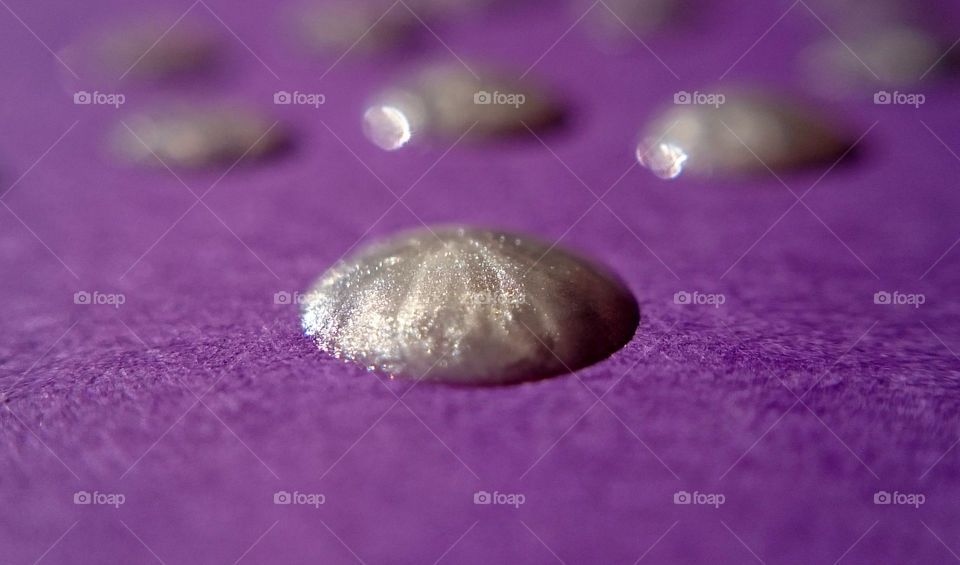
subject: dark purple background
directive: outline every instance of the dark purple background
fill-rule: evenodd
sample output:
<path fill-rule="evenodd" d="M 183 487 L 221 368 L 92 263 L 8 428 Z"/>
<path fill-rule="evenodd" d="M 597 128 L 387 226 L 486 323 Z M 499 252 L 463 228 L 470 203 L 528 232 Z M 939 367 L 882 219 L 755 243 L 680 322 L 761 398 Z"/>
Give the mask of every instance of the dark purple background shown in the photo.
<path fill-rule="evenodd" d="M 633 164 L 632 142 L 642 122 L 680 90 L 708 90 L 760 79 L 803 93 L 795 54 L 812 39 L 852 29 L 847 20 L 816 17 L 801 3 L 777 2 L 734 2 L 702 7 L 687 26 L 646 42 L 664 64 L 632 38 L 618 54 L 600 49 L 577 12 L 546 4 L 430 24 L 451 50 L 467 61 L 505 62 L 520 74 L 557 42 L 530 73 L 561 92 L 573 109 L 570 127 L 537 140 L 531 136 L 493 145 L 442 140 L 386 154 L 363 139 L 358 123 L 365 97 L 421 60 L 455 61 L 430 32 L 412 50 L 370 61 L 350 55 L 319 80 L 334 58 L 316 59 L 298 50 L 270 1 L 196 3 L 187 17 L 220 32 L 229 53 L 223 70 L 207 79 L 157 89 L 130 82 L 71 81 L 43 43 L 57 52 L 86 29 L 163 8 L 172 23 L 191 3 L 7 1 L 0 13 L 0 187 L 5 191 L 0 212 L 0 380 L 7 404 L 0 412 L 0 561 L 11 563 L 207 563 L 435 563 L 648 563 L 952 563 L 960 550 L 958 368 L 960 297 L 957 211 L 960 134 L 956 84 L 926 79 L 911 90 L 928 96 L 923 108 L 874 106 L 870 92 L 825 107 L 855 139 L 866 132 L 857 154 L 828 173 L 802 201 L 768 173 L 746 181 L 660 181 Z M 490 224 L 530 233 L 585 251 L 620 272 L 641 303 L 643 319 L 634 339 L 609 359 L 572 375 L 505 388 L 460 388 L 395 381 L 331 359 L 301 335 L 296 307 L 274 304 L 273 293 L 300 291 L 356 243 L 421 223 Z M 201 203 L 169 171 L 120 166 L 105 147 L 117 119 L 177 97 L 192 103 L 243 100 L 295 126 L 296 151 L 271 162 L 241 164 L 221 179 Z M 121 110 L 72 104 L 75 88 L 127 94 Z M 272 93 L 281 90 L 326 93 L 322 108 L 272 106 Z M 273 505 L 275 490 L 325 493 L 327 503 L 319 508 Z M 728 302 L 718 309 L 673 304 L 676 291 L 724 292 Z M 76 490 L 124 493 L 121 508 L 73 505 Z M 525 494 L 522 508 L 473 505 L 477 490 Z M 673 505 L 676 490 L 725 494 L 721 508 Z M 878 490 L 926 494 L 921 508 L 873 505 Z M 874 305 L 877 290 L 926 294 L 920 308 Z M 122 308 L 73 304 L 79 290 L 125 294 Z M 189 189 L 201 195 L 225 168 L 178 174 Z M 819 179 L 825 167 L 780 177 L 799 196 Z M 422 177 L 401 205 L 379 179 L 399 195 Z M 723 80 L 716 80 L 762 37 Z"/>

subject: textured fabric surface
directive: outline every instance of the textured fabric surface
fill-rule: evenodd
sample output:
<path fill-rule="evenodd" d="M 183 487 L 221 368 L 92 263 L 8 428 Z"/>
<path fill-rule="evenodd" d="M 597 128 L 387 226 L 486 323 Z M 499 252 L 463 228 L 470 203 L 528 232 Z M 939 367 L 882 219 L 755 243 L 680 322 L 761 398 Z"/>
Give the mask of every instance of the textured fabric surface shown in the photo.
<path fill-rule="evenodd" d="M 632 141 L 641 124 L 676 93 L 762 80 L 802 94 L 809 83 L 796 72 L 795 55 L 812 39 L 848 34 L 851 23 L 789 1 L 703 4 L 685 28 L 610 53 L 591 40 L 580 12 L 545 3 L 430 25 L 429 31 L 409 50 L 372 61 L 350 55 L 336 65 L 298 52 L 271 2 L 62 2 L 11 0 L 1 13 L 0 208 L 0 390 L 0 552 L 3 563 L 435 563 L 836 563 L 950 563 L 960 550 L 959 360 L 957 215 L 960 138 L 955 83 L 925 79 L 917 89 L 928 97 L 922 108 L 877 106 L 870 95 L 821 105 L 861 145 L 837 167 L 733 181 L 660 181 L 633 164 Z M 501 388 L 459 388 L 385 378 L 331 359 L 302 336 L 295 306 L 274 303 L 275 292 L 298 292 L 357 243 L 421 223 L 488 224 L 562 242 L 607 264 L 624 278 L 642 306 L 642 321 L 633 340 L 609 359 L 571 375 Z M 566 129 L 494 143 L 440 141 L 385 154 L 363 138 L 358 125 L 364 98 L 420 60 L 454 61 L 453 53 L 467 61 L 503 62 L 559 91 L 572 109 Z M 178 174 L 118 165 L 105 146 L 118 119 L 176 98 L 193 104 L 239 99 L 292 125 L 297 141 L 291 153 L 267 162 Z M 220 30 L 228 54 L 220 72 L 206 79 L 160 87 L 74 80 L 50 53 L 100 23 L 161 8 Z M 73 105 L 76 89 L 126 94 L 123 108 Z M 325 93 L 321 108 L 271 105 L 280 90 Z M 718 308 L 673 303 L 676 292 L 722 293 L 727 301 Z M 924 294 L 920 307 L 874 304 L 876 291 Z M 522 506 L 473 504 L 475 491 L 523 494 Z M 324 494 L 321 506 L 273 504 L 277 491 Z M 924 494 L 921 506 L 873 504 L 877 491 Z M 73 504 L 77 491 L 123 494 L 122 506 Z M 723 494 L 722 506 L 673 504 L 677 491 Z M 78 291 L 124 294 L 122 306 L 74 304 Z"/>

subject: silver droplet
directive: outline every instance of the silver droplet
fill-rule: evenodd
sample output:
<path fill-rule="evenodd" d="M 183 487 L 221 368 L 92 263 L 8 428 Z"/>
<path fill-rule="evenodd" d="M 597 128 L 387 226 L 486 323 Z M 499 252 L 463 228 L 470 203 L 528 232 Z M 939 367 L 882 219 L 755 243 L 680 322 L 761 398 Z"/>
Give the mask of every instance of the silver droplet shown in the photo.
<path fill-rule="evenodd" d="M 401 147 L 421 133 L 445 137 L 458 137 L 468 130 L 483 135 L 492 136 L 524 131 L 526 126 L 534 130 L 558 123 L 562 117 L 561 106 L 529 81 L 510 78 L 503 72 L 486 69 L 475 69 L 479 79 L 461 64 L 445 64 L 428 67 L 416 73 L 412 79 L 401 84 L 384 90 L 374 97 L 363 118 L 363 129 L 368 138 L 383 149 L 392 150 Z"/>
<path fill-rule="evenodd" d="M 639 322 L 638 304 L 621 280 L 578 256 L 530 237 L 466 227 L 451 226 L 405 233 L 370 246 L 328 270 L 308 292 L 301 322 L 306 334 L 315 338 L 321 349 L 364 366 L 414 378 L 465 384 L 501 384 L 541 378 L 576 370 L 606 358 L 630 340 Z"/>
<path fill-rule="evenodd" d="M 716 96 L 712 99 L 714 106 L 697 102 L 698 93 L 686 94 L 685 103 L 677 104 L 658 115 L 643 129 L 636 150 L 637 160 L 660 178 L 671 179 L 686 171 L 698 175 L 750 173 L 802 166 L 836 159 L 849 147 L 845 136 L 823 117 L 788 99 L 758 91 L 740 91 L 726 94 L 718 106 Z"/>
<path fill-rule="evenodd" d="M 831 36 L 807 48 L 801 55 L 801 60 L 812 80 L 811 84 L 825 94 L 838 95 L 853 91 L 867 91 L 880 86 L 905 86 L 916 83 L 928 72 L 941 73 L 950 68 L 952 61 L 938 61 L 947 50 L 935 37 L 920 29 L 903 26 L 887 26 L 869 30 L 847 43 L 841 43 Z"/>
<path fill-rule="evenodd" d="M 170 165 L 193 167 L 234 163 L 240 159 L 251 160 L 265 157 L 283 148 L 290 141 L 283 127 L 257 113 L 237 108 L 216 107 L 212 108 L 196 108 L 138 115 L 128 118 L 116 128 L 112 143 L 119 154 L 135 162 L 153 165 Z"/>

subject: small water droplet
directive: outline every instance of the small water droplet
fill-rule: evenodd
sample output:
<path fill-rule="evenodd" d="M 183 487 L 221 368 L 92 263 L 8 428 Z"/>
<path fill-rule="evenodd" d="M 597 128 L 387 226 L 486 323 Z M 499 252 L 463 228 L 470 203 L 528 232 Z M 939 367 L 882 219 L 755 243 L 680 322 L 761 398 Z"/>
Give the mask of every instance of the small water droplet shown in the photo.
<path fill-rule="evenodd" d="M 315 3 L 297 9 L 292 19 L 300 38 L 306 46 L 318 53 L 340 56 L 356 52 L 367 54 L 382 52 L 407 42 L 422 28 L 412 13 L 400 2 L 352 2 L 340 0 Z"/>
<path fill-rule="evenodd" d="M 260 114 L 242 109 L 219 106 L 213 108 L 186 108 L 136 115 L 127 119 L 116 128 L 112 143 L 119 154 L 135 162 L 158 166 L 162 166 L 158 158 L 168 165 L 195 167 L 226 163 L 231 165 L 238 160 L 262 158 L 277 152 L 288 144 L 289 138 L 284 128 Z"/>
<path fill-rule="evenodd" d="M 946 46 L 936 38 L 923 30 L 900 25 L 887 25 L 864 32 L 847 43 L 841 43 L 831 36 L 823 39 L 804 50 L 800 57 L 808 75 L 812 78 L 811 85 L 827 95 L 839 95 L 855 92 L 868 93 L 882 86 L 894 87 L 905 86 L 916 83 L 929 72 L 933 74 L 941 74 L 955 66 L 956 58 L 950 55 Z"/>
<path fill-rule="evenodd" d="M 716 93 L 706 96 L 683 94 L 682 100 L 654 117 L 642 132 L 636 150 L 637 160 L 660 178 L 671 179 L 685 172 L 700 176 L 754 173 L 834 161 L 850 147 L 846 136 L 827 118 L 788 98 L 764 91 L 735 90 L 725 94 Z M 713 105 L 697 103 L 708 98 Z"/>
<path fill-rule="evenodd" d="M 180 14 L 156 15 L 138 20 L 132 20 L 107 28 L 100 28 L 78 39 L 62 50 L 59 56 L 85 80 L 93 79 L 115 81 L 121 78 L 154 81 L 166 80 L 180 75 L 191 74 L 214 67 L 221 55 L 220 37 L 206 26 L 186 20 L 180 22 Z"/>
<path fill-rule="evenodd" d="M 464 66 L 456 64 L 444 64 L 426 67 L 414 73 L 410 79 L 388 88 L 376 95 L 363 116 L 363 127 L 368 138 L 377 145 L 388 150 L 398 149 L 416 137 L 419 132 L 441 137 L 456 138 L 468 131 L 489 137 L 526 131 L 527 127 L 536 130 L 558 124 L 562 118 L 561 106 L 530 81 L 508 78 L 505 72 L 482 69 L 477 71 L 479 78 Z"/>

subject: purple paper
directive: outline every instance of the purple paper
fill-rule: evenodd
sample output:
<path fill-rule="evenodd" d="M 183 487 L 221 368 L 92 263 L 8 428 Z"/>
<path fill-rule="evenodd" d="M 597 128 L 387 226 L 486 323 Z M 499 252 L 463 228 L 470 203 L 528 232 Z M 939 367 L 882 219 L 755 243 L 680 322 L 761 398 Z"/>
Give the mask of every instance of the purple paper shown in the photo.
<path fill-rule="evenodd" d="M 813 39 L 846 38 L 851 26 L 814 2 L 704 2 L 683 26 L 608 50 L 592 38 L 583 10 L 542 1 L 435 22 L 408 50 L 379 57 L 315 57 L 298 48 L 274 3 L 209 0 L 148 6 L 116 1 L 68 2 L 9 0 L 1 11 L 0 218 L 0 389 L 6 401 L 0 412 L 0 560 L 4 563 L 588 563 L 951 563 L 960 551 L 960 380 L 959 225 L 960 115 L 955 81 L 927 77 L 909 91 L 926 95 L 923 106 L 875 105 L 872 92 L 835 101 L 817 100 L 796 57 Z M 633 340 L 611 358 L 571 375 L 510 387 L 466 388 L 388 379 L 320 353 L 300 330 L 296 296 L 349 249 L 422 222 L 490 225 L 558 240 L 603 262 L 623 277 L 641 304 L 642 321 Z M 679 91 L 719 91 L 745 82 L 766 84 L 810 99 L 860 143 L 838 166 L 735 180 L 660 180 L 636 164 L 633 147 L 639 127 Z M 564 129 L 491 143 L 439 139 L 387 154 L 364 139 L 359 123 L 367 96 L 422 62 L 455 60 L 503 65 L 543 82 L 570 104 L 570 119 Z M 133 113 L 175 101 L 196 104 L 241 101 L 293 126 L 297 141 L 289 153 L 267 161 L 194 172 L 122 165 L 109 151 L 109 134 Z M 52 55 L 92 28 L 153 11 L 208 25 L 221 35 L 227 55 L 214 75 L 162 86 L 77 79 Z M 273 105 L 273 94 L 282 91 L 325 94 L 323 106 Z M 122 107 L 73 104 L 77 90 L 126 95 Z M 722 305 L 675 304 L 677 292 L 724 296 Z M 880 291 L 908 304 L 875 304 Z M 943 27 L 960 13 L 943 8 Z"/>

